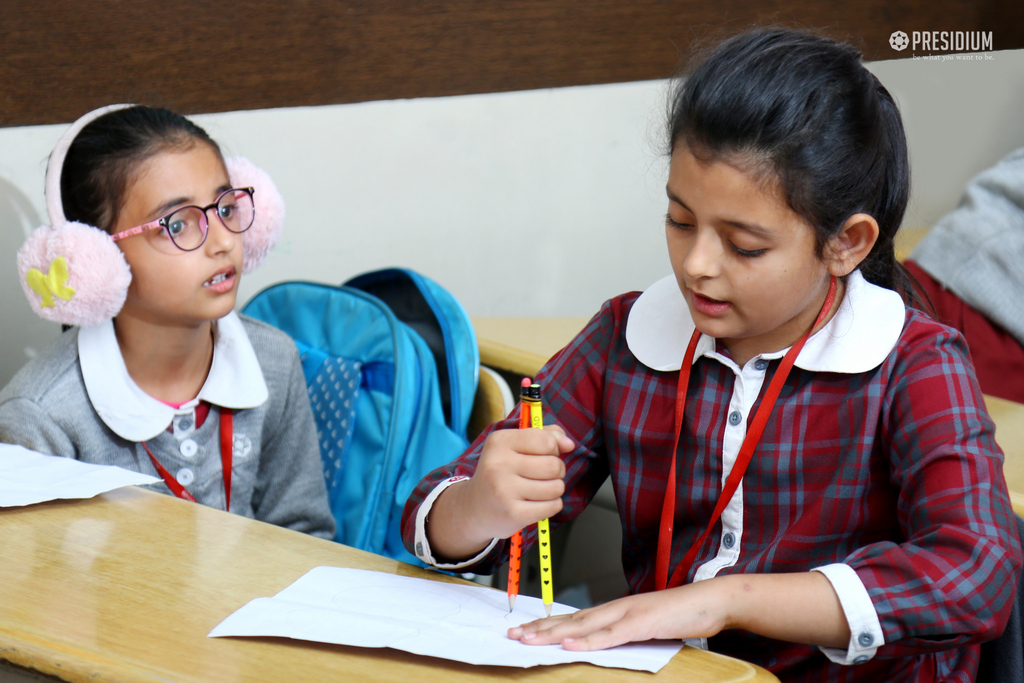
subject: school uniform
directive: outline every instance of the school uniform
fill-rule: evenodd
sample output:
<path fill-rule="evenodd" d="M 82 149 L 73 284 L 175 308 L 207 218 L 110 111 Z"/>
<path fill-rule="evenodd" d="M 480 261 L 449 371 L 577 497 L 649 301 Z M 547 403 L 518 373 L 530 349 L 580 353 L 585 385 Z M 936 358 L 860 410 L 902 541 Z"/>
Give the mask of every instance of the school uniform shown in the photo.
<path fill-rule="evenodd" d="M 225 510 L 225 493 L 221 446 L 221 409 L 233 410 L 231 435 L 231 512 L 330 539 L 336 527 L 328 503 L 314 423 L 296 348 L 290 337 L 268 325 L 232 312 L 215 323 L 214 352 L 209 374 L 198 396 L 176 408 L 147 395 L 129 376 L 117 342 L 112 322 L 66 331 L 58 341 L 22 368 L 0 394 L 0 441 L 22 445 L 41 452 L 160 476 L 145 447 L 174 479 L 203 504 Z M 169 487 L 162 481 L 148 487 L 170 495 Z"/>
<path fill-rule="evenodd" d="M 852 631 L 848 649 L 834 650 L 783 642 L 736 630 L 694 644 L 760 664 L 786 681 L 974 680 L 980 641 L 997 636 L 1008 617 L 1022 560 L 994 433 L 961 335 L 905 306 L 897 293 L 867 283 L 858 271 L 848 277 L 845 295 L 831 321 L 808 339 L 782 389 L 745 476 L 685 578 L 684 584 L 726 574 L 821 571 L 834 586 Z M 546 422 L 560 425 L 578 446 L 566 456 L 564 508 L 551 522 L 566 522 L 582 512 L 606 477 L 611 476 L 623 530 L 622 564 L 632 593 L 653 591 L 659 527 L 674 438 L 674 409 L 679 368 L 694 326 L 673 276 L 642 293 L 625 294 L 607 302 L 584 330 L 540 371 Z M 706 334 L 696 347 L 678 453 L 677 501 L 670 573 L 705 528 L 751 421 L 785 350 L 756 356 L 740 367 Z M 422 559 L 443 568 L 487 572 L 507 561 L 509 541 L 496 539 L 475 558 L 455 565 L 440 563 L 432 556 L 424 529 L 430 506 L 444 488 L 472 473 L 489 429 L 455 462 L 428 475 L 411 495 L 402 520 L 406 545 Z M 515 414 L 495 427 L 516 428 Z M 534 528 L 525 531 L 525 544 L 535 540 Z"/>

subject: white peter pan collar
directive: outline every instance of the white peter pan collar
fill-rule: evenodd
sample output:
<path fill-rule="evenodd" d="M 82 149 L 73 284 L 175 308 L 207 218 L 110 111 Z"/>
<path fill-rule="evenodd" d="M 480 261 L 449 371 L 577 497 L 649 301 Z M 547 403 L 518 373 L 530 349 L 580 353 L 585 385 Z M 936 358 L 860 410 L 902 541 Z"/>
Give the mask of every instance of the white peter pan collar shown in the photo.
<path fill-rule="evenodd" d="M 184 410 L 190 411 L 201 400 L 222 407 L 237 409 L 253 408 L 264 403 L 268 397 L 268 392 L 258 360 L 239 317 L 234 311 L 217 321 L 212 363 L 207 379 L 196 398 L 176 409 L 148 395 L 130 378 L 118 345 L 112 320 L 93 326 L 80 328 L 78 335 L 78 352 L 85 385 L 92 405 L 107 426 L 124 439 L 136 442 L 152 439 L 167 429 L 176 414 Z"/>
<path fill-rule="evenodd" d="M 795 362 L 796 366 L 812 371 L 854 374 L 868 371 L 880 365 L 896 345 L 904 326 L 906 310 L 902 299 L 896 292 L 870 284 L 857 269 L 847 277 L 845 294 L 835 315 L 824 327 L 809 338 Z M 631 352 L 644 365 L 657 371 L 674 371 L 680 369 L 685 351 L 695 327 L 688 307 L 673 274 L 653 284 L 635 302 L 630 311 L 626 329 L 626 341 Z M 694 357 L 715 353 L 715 338 L 701 334 Z M 777 353 L 764 354 L 765 359 L 783 356 L 783 350 Z"/>

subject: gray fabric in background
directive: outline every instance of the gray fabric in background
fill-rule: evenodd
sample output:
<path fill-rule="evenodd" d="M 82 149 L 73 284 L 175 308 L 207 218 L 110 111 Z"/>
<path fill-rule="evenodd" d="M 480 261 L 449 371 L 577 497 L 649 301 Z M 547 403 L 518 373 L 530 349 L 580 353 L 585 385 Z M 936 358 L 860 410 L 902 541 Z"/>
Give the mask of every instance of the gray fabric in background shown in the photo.
<path fill-rule="evenodd" d="M 1012 334 L 1020 343 L 1024 345 L 1024 148 L 1020 148 L 978 175 L 969 182 L 957 208 L 939 220 L 913 251 L 910 258 L 966 303 Z"/>

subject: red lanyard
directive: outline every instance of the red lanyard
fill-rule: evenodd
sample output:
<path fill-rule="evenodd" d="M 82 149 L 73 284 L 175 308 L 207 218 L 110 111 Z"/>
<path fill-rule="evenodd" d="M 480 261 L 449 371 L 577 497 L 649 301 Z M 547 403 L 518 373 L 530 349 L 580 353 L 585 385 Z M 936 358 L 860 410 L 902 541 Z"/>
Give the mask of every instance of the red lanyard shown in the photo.
<path fill-rule="evenodd" d="M 225 509 L 230 510 L 231 485 L 233 438 L 233 413 L 231 409 L 220 408 L 220 441 L 223 477 L 225 490 L 226 505 Z M 177 481 L 162 465 L 143 442 L 142 444 L 156 469 L 166 484 L 177 497 L 193 502 L 197 502 L 194 496 Z"/>
<path fill-rule="evenodd" d="M 828 315 L 834 302 L 837 288 L 836 279 L 832 277 L 825 301 L 814 325 L 786 353 L 772 379 L 745 437 L 736 461 L 727 479 L 706 529 L 690 548 L 669 580 L 668 573 L 672 541 L 676 502 L 676 463 L 684 413 L 687 389 L 697 343 L 701 335 L 700 330 L 695 330 L 687 348 L 680 371 L 675 408 L 675 437 L 665 499 L 663 504 L 656 561 L 655 585 L 658 590 L 681 585 L 689 570 L 699 549 L 703 545 L 740 483 L 785 381 L 797 357 L 810 335 Z"/>

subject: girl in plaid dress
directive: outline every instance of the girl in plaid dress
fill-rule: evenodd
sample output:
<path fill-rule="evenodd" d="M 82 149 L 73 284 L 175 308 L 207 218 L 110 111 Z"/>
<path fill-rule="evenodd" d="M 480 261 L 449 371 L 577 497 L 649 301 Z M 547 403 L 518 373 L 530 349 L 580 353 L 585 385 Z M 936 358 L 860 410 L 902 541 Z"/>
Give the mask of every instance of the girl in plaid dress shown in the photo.
<path fill-rule="evenodd" d="M 461 458 L 425 477 L 407 504 L 403 530 L 410 550 L 437 567 L 484 572 L 507 561 L 509 536 L 547 516 L 556 524 L 577 516 L 607 477 L 612 479 L 623 529 L 623 565 L 632 595 L 594 608 L 514 627 L 508 635 L 527 644 L 559 644 L 568 649 L 599 649 L 633 641 L 676 638 L 764 665 L 785 681 L 971 681 L 978 671 L 981 642 L 999 635 L 1008 618 L 1022 561 L 998 447 L 962 336 L 917 311 L 911 285 L 893 254 L 893 236 L 902 221 L 909 191 L 908 149 L 895 101 L 849 46 L 787 30 L 759 30 L 721 43 L 675 87 L 670 110 L 667 243 L 673 274 L 643 292 L 617 296 L 540 372 L 548 429 L 517 431 L 515 415 L 487 430 Z"/>

